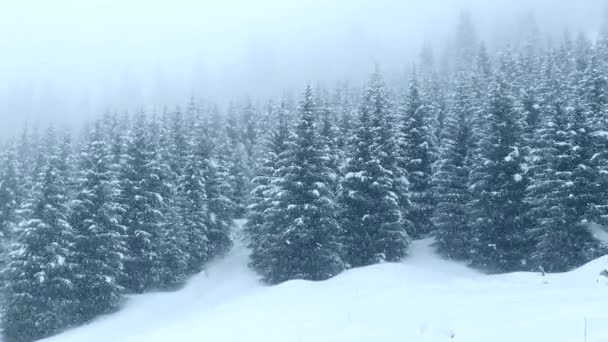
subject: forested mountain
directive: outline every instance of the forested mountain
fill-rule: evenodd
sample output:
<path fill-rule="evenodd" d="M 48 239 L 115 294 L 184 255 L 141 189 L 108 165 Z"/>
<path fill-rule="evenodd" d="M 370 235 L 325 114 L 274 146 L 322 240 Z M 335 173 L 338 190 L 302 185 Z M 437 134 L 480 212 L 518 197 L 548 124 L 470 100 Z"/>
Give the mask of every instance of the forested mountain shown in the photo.
<path fill-rule="evenodd" d="M 439 254 L 491 273 L 533 270 L 552 272 L 567 271 L 608 252 L 587 228 L 591 224 L 608 224 L 608 34 L 593 41 L 583 35 L 546 45 L 523 44 L 490 51 L 478 40 L 469 18 L 465 16 L 458 28 L 450 60 L 433 64 L 433 52 L 425 48 L 422 59 L 402 84 L 388 84 L 379 66 L 361 88 L 342 84 L 332 89 L 307 86 L 297 101 L 235 101 L 224 114 L 212 103 L 190 100 L 185 111 L 179 108 L 161 113 L 104 114 L 73 135 L 51 127 L 43 133 L 26 129 L 20 138 L 5 142 L 0 151 L 0 239 L 3 334 L 6 342 L 32 342 L 119 309 L 128 294 L 174 289 L 231 248 L 233 219 L 247 218 L 244 234 L 252 253 L 250 265 L 268 285 L 294 279 L 325 280 L 349 268 L 384 262 L 395 262 L 407 257 L 411 239 L 433 237 Z"/>

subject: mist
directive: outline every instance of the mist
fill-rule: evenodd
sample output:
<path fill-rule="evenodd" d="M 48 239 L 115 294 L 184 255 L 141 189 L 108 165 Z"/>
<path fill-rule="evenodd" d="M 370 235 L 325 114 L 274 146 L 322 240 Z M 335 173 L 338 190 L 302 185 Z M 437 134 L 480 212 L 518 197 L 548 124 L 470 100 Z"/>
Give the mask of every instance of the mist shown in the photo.
<path fill-rule="evenodd" d="M 163 1 L 159 0 L 64 0 L 50 1 L 23 0 L 3 3 L 0 10 L 0 134 L 6 137 L 18 132 L 23 125 L 41 125 L 53 122 L 59 125 L 78 125 L 106 110 L 129 111 L 144 107 L 158 108 L 183 104 L 192 96 L 223 104 L 233 99 L 248 96 L 259 98 L 277 97 L 287 90 L 302 88 L 306 82 L 331 84 L 337 81 L 361 82 L 377 62 L 388 73 L 399 74 L 417 60 L 422 44 L 429 43 L 440 51 L 452 35 L 460 13 L 465 10 L 471 13 L 478 33 L 490 46 L 498 47 L 510 39 L 515 41 L 523 18 L 533 17 L 546 40 L 567 30 L 594 35 L 600 25 L 604 2 L 600 0 L 530 1 L 435 0 L 417 1 L 379 0 L 292 1 L 272 0 L 249 1 L 245 0 L 206 1 L 184 0 Z"/>

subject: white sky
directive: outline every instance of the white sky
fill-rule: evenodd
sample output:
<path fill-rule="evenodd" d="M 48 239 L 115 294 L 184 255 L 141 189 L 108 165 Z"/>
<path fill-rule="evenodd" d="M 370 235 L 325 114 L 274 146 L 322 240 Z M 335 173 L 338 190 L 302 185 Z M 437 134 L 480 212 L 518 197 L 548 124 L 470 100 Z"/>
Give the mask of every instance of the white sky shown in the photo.
<path fill-rule="evenodd" d="M 192 94 L 220 101 L 246 94 L 268 96 L 281 93 L 283 88 L 299 87 L 306 82 L 358 77 L 372 68 L 374 61 L 392 68 L 403 68 L 411 62 L 410 57 L 417 54 L 423 41 L 442 42 L 450 33 L 461 9 L 470 9 L 484 38 L 491 39 L 504 23 L 515 23 L 517 15 L 532 10 L 544 31 L 568 25 L 572 30 L 594 31 L 599 23 L 603 0 L 297 0 L 0 0 L 0 134 L 11 132 L 26 118 L 30 121 L 44 120 L 79 121 L 106 108 L 131 109 L 136 106 L 182 103 Z"/>

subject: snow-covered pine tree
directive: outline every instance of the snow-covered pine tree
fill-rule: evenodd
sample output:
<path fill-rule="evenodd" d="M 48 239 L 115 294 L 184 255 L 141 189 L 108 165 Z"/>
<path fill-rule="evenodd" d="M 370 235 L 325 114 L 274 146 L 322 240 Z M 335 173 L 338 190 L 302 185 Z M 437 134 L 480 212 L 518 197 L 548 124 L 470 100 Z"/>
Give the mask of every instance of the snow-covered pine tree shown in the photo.
<path fill-rule="evenodd" d="M 436 229 L 435 233 L 438 252 L 444 256 L 453 259 L 466 260 L 469 256 L 471 235 L 467 207 L 471 199 L 471 195 L 468 185 L 470 170 L 470 155 L 473 148 L 473 136 L 470 122 L 473 116 L 473 110 L 471 98 L 470 82 L 463 73 L 458 78 L 453 107 L 446 115 L 440 157 L 436 164 L 437 171 L 433 178 L 433 182 L 436 193 L 437 202 L 434 211 L 433 222 Z"/>
<path fill-rule="evenodd" d="M 59 157 L 58 172 L 60 172 L 62 177 L 65 181 L 66 196 L 69 198 L 73 198 L 75 194 L 75 175 L 76 169 L 75 167 L 76 163 L 74 159 L 75 157 L 74 148 L 71 133 L 68 131 L 64 131 L 60 136 L 58 140 Z"/>
<path fill-rule="evenodd" d="M 327 165 L 331 171 L 330 177 L 331 176 L 333 185 L 332 192 L 336 194 L 341 170 L 340 164 L 341 154 L 337 147 L 339 131 L 335 123 L 335 117 L 333 111 L 327 99 L 325 99 L 319 107 L 320 126 L 319 133 L 323 150 L 324 157 L 326 160 Z"/>
<path fill-rule="evenodd" d="M 22 187 L 23 195 L 25 196 L 30 194 L 34 181 L 36 175 L 33 174 L 33 168 L 35 163 L 35 159 L 37 154 L 35 150 L 35 136 L 32 136 L 31 130 L 26 126 L 16 143 L 16 153 L 18 172 L 17 171 Z"/>
<path fill-rule="evenodd" d="M 249 182 L 247 166 L 248 164 L 248 155 L 246 147 L 243 143 L 244 136 L 239 125 L 233 109 L 225 121 L 222 134 L 215 133 L 213 145 L 217 152 L 217 171 L 227 183 L 223 190 L 227 192 L 222 194 L 229 198 L 232 205 L 233 217 L 241 218 L 246 214 L 247 200 L 249 190 Z"/>
<path fill-rule="evenodd" d="M 32 195 L 36 184 L 36 180 L 42 171 L 43 166 L 40 148 L 40 138 L 38 129 L 31 129 L 26 126 L 19 140 L 17 148 L 17 156 L 18 160 L 17 164 L 19 168 L 18 173 L 22 187 L 24 197 L 28 197 Z"/>
<path fill-rule="evenodd" d="M 246 206 L 249 188 L 249 182 L 247 174 L 247 155 L 243 145 L 239 143 L 231 147 L 227 161 L 227 173 L 230 186 L 230 199 L 233 205 L 234 211 L 234 217 L 241 218 L 246 214 Z"/>
<path fill-rule="evenodd" d="M 412 237 L 417 238 L 423 237 L 434 230 L 431 220 L 435 199 L 432 183 L 434 157 L 434 141 L 430 126 L 431 121 L 427 106 L 422 102 L 417 81 L 413 79 L 410 86 L 408 95 L 399 109 L 400 129 L 398 167 L 403 170 L 408 182 L 407 194 L 400 194 L 400 204 L 405 218 L 411 222 L 412 230 L 408 232 Z"/>
<path fill-rule="evenodd" d="M 587 179 L 587 190 L 591 194 L 587 198 L 589 206 L 589 210 L 585 217 L 585 221 L 603 224 L 608 223 L 608 201 L 606 197 L 608 181 L 608 166 L 606 149 L 608 145 L 608 120 L 606 116 L 608 112 L 608 81 L 603 69 L 605 61 L 600 58 L 603 54 L 600 44 L 579 57 L 587 67 L 583 70 L 579 70 L 572 78 L 578 81 L 575 85 L 575 91 L 580 117 L 578 121 L 580 131 L 577 136 L 582 139 L 586 137 L 592 140 L 583 142 L 592 143 L 590 151 L 587 146 L 581 146 L 581 152 L 585 152 L 590 160 L 583 164 L 590 167 L 588 176 L 592 176 L 596 179 Z"/>
<path fill-rule="evenodd" d="M 241 132 L 241 141 L 244 147 L 247 154 L 248 161 L 254 155 L 254 151 L 257 147 L 258 133 L 259 135 L 258 128 L 259 122 L 255 120 L 259 118 L 259 114 L 257 109 L 252 102 L 251 99 L 247 99 L 244 104 L 241 111 L 241 120 L 242 127 Z M 247 163 L 247 167 L 251 164 Z"/>
<path fill-rule="evenodd" d="M 178 202 L 180 218 L 180 233 L 177 237 L 181 237 L 185 240 L 180 243 L 184 248 L 183 252 L 186 257 L 186 268 L 187 274 L 194 274 L 200 272 L 205 264 L 210 258 L 209 231 L 208 223 L 209 207 L 206 185 L 208 182 L 206 171 L 210 156 L 209 149 L 206 145 L 206 137 L 200 136 L 194 141 L 186 160 L 186 164 L 178 184 Z"/>
<path fill-rule="evenodd" d="M 527 207 L 524 197 L 529 180 L 525 173 L 523 153 L 521 153 L 520 137 L 521 129 L 518 124 L 520 117 L 515 108 L 508 84 L 507 75 L 500 71 L 490 88 L 490 101 L 485 118 L 487 126 L 476 154 L 475 164 L 471 174 L 470 185 L 474 196 L 471 205 L 471 262 L 473 266 L 492 272 L 502 272 L 526 269 L 526 260 L 530 253 L 532 244 L 526 237 L 525 231 L 529 226 L 527 222 Z"/>
<path fill-rule="evenodd" d="M 312 88 L 307 86 L 299 109 L 300 117 L 294 137 L 289 143 L 286 151 L 280 155 L 277 170 L 273 179 L 273 186 L 277 187 L 272 207 L 267 210 L 268 230 L 264 229 L 265 236 L 263 241 L 257 238 L 252 239 L 254 254 L 259 247 L 267 249 L 264 257 L 270 260 L 251 264 L 267 283 L 278 283 L 292 279 L 324 280 L 337 274 L 345 268 L 341 258 L 342 247 L 339 241 L 341 233 L 336 217 L 337 208 L 331 191 L 332 181 L 317 131 Z"/>
<path fill-rule="evenodd" d="M 269 273 L 272 261 L 268 256 L 269 249 L 265 247 L 264 243 L 269 242 L 271 231 L 268 230 L 273 226 L 266 219 L 267 209 L 272 207 L 274 197 L 277 195 L 275 190 L 276 188 L 272 183 L 274 174 L 278 168 L 279 157 L 287 150 L 287 143 L 290 137 L 290 131 L 288 119 L 286 112 L 285 103 L 281 103 L 280 107 L 276 110 L 275 125 L 268 131 L 263 139 L 265 143 L 261 146 L 265 152 L 261 155 L 261 159 L 258 163 L 259 167 L 256 172 L 256 177 L 253 178 L 252 183 L 254 187 L 250 195 L 250 200 L 248 210 L 247 222 L 244 228 L 248 243 L 252 251 L 250 263 L 251 267 L 258 270 L 263 274 Z"/>
<path fill-rule="evenodd" d="M 538 132 L 539 143 L 534 160 L 536 170 L 533 181 L 528 190 L 535 220 L 534 228 L 529 230 L 530 238 L 536 245 L 531 257 L 532 266 L 538 266 L 549 272 L 558 272 L 567 271 L 579 266 L 592 259 L 603 255 L 606 251 L 592 235 L 582 221 L 580 206 L 585 204 L 584 196 L 590 190 L 585 179 L 580 177 L 585 168 L 586 161 L 582 160 L 576 141 L 576 135 L 583 133 L 574 129 L 574 119 L 557 99 L 553 105 L 545 127 Z"/>
<path fill-rule="evenodd" d="M 110 165 L 109 165 L 111 176 L 114 181 L 118 181 L 124 162 L 123 158 L 127 149 L 127 137 L 130 127 L 129 121 L 130 117 L 126 114 L 121 115 L 115 114 L 108 114 L 104 116 L 103 123 L 103 135 L 109 150 L 108 152 Z"/>
<path fill-rule="evenodd" d="M 208 200 L 208 206 L 207 225 L 209 232 L 208 236 L 209 246 L 209 258 L 215 258 L 224 254 L 232 247 L 232 243 L 231 233 L 234 226 L 234 220 L 238 218 L 235 204 L 230 196 L 231 192 L 231 178 L 226 168 L 222 164 L 223 156 L 219 154 L 224 152 L 218 148 L 219 143 L 217 139 L 223 139 L 222 136 L 213 138 L 212 128 L 206 119 L 200 123 L 198 131 L 198 141 L 194 148 L 202 148 L 201 155 L 210 157 L 203 164 L 204 168 L 203 173 L 206 177 L 205 189 Z"/>
<path fill-rule="evenodd" d="M 395 133 L 392 128 L 389 101 L 381 74 L 377 70 L 371 77 L 360 111 L 355 134 L 351 141 L 353 153 L 348 159 L 340 186 L 339 202 L 341 207 L 340 222 L 344 230 L 345 259 L 351 267 L 364 266 L 383 261 L 396 261 L 405 256 L 410 240 L 407 230 L 409 226 L 402 216 L 397 192 L 403 177 L 397 168 L 395 159 L 396 149 Z"/>
<path fill-rule="evenodd" d="M 190 142 L 188 141 L 191 135 L 189 132 L 194 127 L 187 127 L 187 120 L 178 107 L 173 113 L 169 114 L 169 118 L 165 119 L 163 124 L 163 128 L 168 136 L 166 142 L 169 147 L 165 149 L 170 153 L 164 157 L 169 159 L 168 163 L 171 167 L 171 171 L 176 178 L 180 177 L 187 162 L 188 154 L 191 149 Z"/>
<path fill-rule="evenodd" d="M 121 195 L 119 203 L 124 206 L 124 212 L 121 224 L 127 227 L 127 239 L 128 254 L 124 261 L 125 269 L 125 277 L 121 284 L 130 292 L 140 293 L 146 290 L 160 286 L 159 271 L 162 267 L 159 251 L 159 243 L 165 221 L 163 216 L 165 203 L 161 195 L 164 191 L 156 154 L 154 150 L 149 131 L 151 127 L 147 121 L 144 113 L 137 113 L 124 157 L 124 163 L 120 177 L 121 185 Z"/>
<path fill-rule="evenodd" d="M 73 245 L 74 241 L 73 229 L 68 222 L 68 216 L 65 182 L 59 169 L 61 163 L 57 146 L 53 147 L 48 146 L 49 154 L 45 158 L 45 164 L 31 197 L 24 202 L 22 208 L 24 219 L 14 233 L 15 239 L 10 249 L 8 265 L 2 274 L 6 287 L 2 317 L 4 341 L 13 342 L 29 342 L 55 334 L 74 324 L 73 318 L 79 305 L 78 300 L 74 295 L 75 287 L 75 275 L 73 271 L 74 255 Z"/>
<path fill-rule="evenodd" d="M 118 309 L 122 302 L 123 287 L 119 283 L 123 275 L 123 258 L 127 254 L 125 240 L 126 228 L 120 225 L 120 216 L 122 209 L 116 201 L 119 189 L 118 185 L 111 172 L 111 156 L 103 135 L 101 123 L 97 121 L 87 137 L 87 142 L 80 155 L 80 171 L 76 184 L 77 196 L 70 204 L 70 222 L 73 229 L 74 239 L 73 269 L 69 270 L 75 275 L 73 296 L 78 302 L 78 307 L 74 317 L 74 323 L 82 324 L 101 314 L 110 313 Z"/>
<path fill-rule="evenodd" d="M 164 205 L 158 210 L 162 210 L 162 221 L 160 225 L 160 236 L 156 244 L 159 252 L 159 264 L 156 268 L 159 280 L 159 286 L 163 288 L 171 288 L 182 283 L 188 274 L 187 270 L 189 257 L 187 249 L 188 241 L 181 218 L 180 203 L 179 182 L 185 167 L 189 150 L 182 114 L 178 107 L 174 112 L 165 111 L 161 119 L 150 122 L 149 142 L 154 153 L 155 162 L 154 164 L 156 175 L 159 179 L 158 193 L 162 199 Z"/>
<path fill-rule="evenodd" d="M 344 154 L 346 154 L 348 149 L 355 117 L 353 115 L 356 111 L 356 102 L 353 95 L 354 91 L 346 83 L 345 85 L 340 86 L 336 92 L 336 108 L 338 135 L 336 143 L 339 150 L 343 154 L 342 163 L 345 159 Z"/>
<path fill-rule="evenodd" d="M 420 84 L 420 92 L 425 95 L 425 99 L 428 110 L 426 121 L 431 127 L 431 135 L 434 140 L 434 146 L 438 146 L 439 140 L 442 134 L 444 128 L 445 118 L 447 114 L 447 103 L 446 94 L 447 88 L 444 86 L 448 75 L 440 75 L 436 69 L 433 49 L 429 44 L 425 44 L 422 50 L 419 70 Z"/>
<path fill-rule="evenodd" d="M 8 245 L 14 227 L 17 223 L 17 218 L 16 211 L 20 206 L 22 199 L 22 194 L 20 181 L 17 174 L 18 170 L 17 159 L 13 146 L 6 149 L 3 154 L 0 154 L 0 244 L 0 265 L 4 265 L 3 261 L 5 256 L 5 250 Z"/>

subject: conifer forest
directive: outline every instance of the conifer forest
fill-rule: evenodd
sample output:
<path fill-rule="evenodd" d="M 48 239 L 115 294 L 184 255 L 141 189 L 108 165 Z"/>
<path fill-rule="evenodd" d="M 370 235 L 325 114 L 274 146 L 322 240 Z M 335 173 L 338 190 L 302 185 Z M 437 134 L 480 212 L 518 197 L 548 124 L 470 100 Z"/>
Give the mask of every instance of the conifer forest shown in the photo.
<path fill-rule="evenodd" d="M 488 46 L 476 36 L 470 17 L 462 15 L 449 54 L 424 46 L 417 61 L 404 61 L 406 72 L 400 73 L 371 62 L 366 82 L 303 83 L 296 94 L 278 92 L 272 99 L 236 98 L 226 107 L 185 93 L 183 106 L 128 112 L 107 110 L 77 129 L 28 125 L 19 133 L 0 142 L 0 269 L 2 334 L 5 342 L 31 342 L 89 322 L 98 317 L 119 311 L 131 294 L 178 290 L 189 277 L 204 271 L 208 263 L 227 254 L 236 239 L 243 239 L 251 252 L 249 266 L 268 286 L 296 279 L 317 281 L 329 279 L 348 269 L 407 259 L 411 241 L 431 237 L 440 256 L 489 274 L 523 271 L 550 273 L 569 271 L 608 253 L 608 247 L 595 237 L 589 227 L 608 225 L 608 30 L 597 37 L 573 32 L 547 43 L 539 32 L 530 32 L 525 41 Z M 235 230 L 235 219 L 246 222 L 242 231 Z"/>

